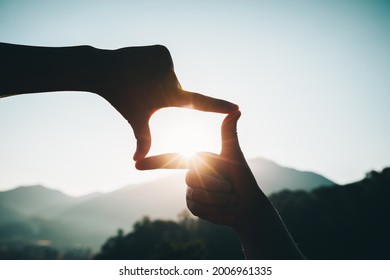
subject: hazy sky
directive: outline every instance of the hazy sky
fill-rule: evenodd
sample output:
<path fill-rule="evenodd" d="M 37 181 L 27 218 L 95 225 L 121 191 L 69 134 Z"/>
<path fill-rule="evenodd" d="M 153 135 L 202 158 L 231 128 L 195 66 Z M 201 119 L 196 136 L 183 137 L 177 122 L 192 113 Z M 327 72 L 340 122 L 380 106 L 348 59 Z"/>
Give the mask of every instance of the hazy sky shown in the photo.
<path fill-rule="evenodd" d="M 360 179 L 371 169 L 381 169 L 390 164 L 390 6 L 388 1 L 209 1 L 36 1 L 0 0 L 0 42 L 47 46 L 91 45 L 100 48 L 113 49 L 128 46 L 162 44 L 170 49 L 175 65 L 175 70 L 183 88 L 239 103 L 242 113 L 239 123 L 239 136 L 245 155 L 249 158 L 261 156 L 283 165 L 318 172 L 339 183 L 345 183 Z M 132 131 L 125 120 L 104 100 L 94 94 L 65 92 L 4 98 L 0 100 L 0 191 L 21 185 L 42 184 L 75 195 L 98 191 L 110 191 L 131 183 L 150 180 L 162 174 L 156 171 L 141 172 L 134 169 L 132 160 L 135 144 Z M 153 148 L 152 153 L 174 152 L 183 148 L 184 143 L 196 144 L 195 148 L 219 151 L 219 127 L 223 116 L 210 113 L 191 112 L 184 109 L 165 109 L 152 118 Z"/>

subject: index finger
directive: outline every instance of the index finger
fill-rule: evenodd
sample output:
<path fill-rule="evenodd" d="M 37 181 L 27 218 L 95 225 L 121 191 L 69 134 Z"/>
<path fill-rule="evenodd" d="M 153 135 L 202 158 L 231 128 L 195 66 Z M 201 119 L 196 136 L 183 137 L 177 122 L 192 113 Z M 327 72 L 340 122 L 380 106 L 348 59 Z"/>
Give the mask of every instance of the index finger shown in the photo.
<path fill-rule="evenodd" d="M 183 90 L 179 90 L 179 97 L 177 101 L 174 105 L 180 107 L 186 107 L 207 112 L 226 113 L 230 113 L 234 112 L 238 110 L 239 106 L 228 101 L 207 96 L 197 93 Z"/>

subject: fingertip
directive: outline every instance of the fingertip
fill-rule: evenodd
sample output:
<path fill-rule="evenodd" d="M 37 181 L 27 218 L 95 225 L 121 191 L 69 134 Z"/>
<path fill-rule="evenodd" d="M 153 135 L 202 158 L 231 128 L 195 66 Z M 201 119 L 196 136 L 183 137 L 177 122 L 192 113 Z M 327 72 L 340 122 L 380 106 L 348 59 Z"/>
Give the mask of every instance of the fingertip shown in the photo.
<path fill-rule="evenodd" d="M 138 137 L 137 140 L 137 145 L 136 150 L 133 156 L 133 160 L 136 161 L 140 160 L 144 158 L 145 158 L 149 151 L 151 146 L 151 138 L 148 136 L 144 137 Z"/>
<path fill-rule="evenodd" d="M 238 110 L 236 111 L 231 114 L 230 115 L 232 120 L 238 120 L 241 116 L 241 112 L 242 111 Z"/>
<path fill-rule="evenodd" d="M 236 112 L 239 111 L 239 106 L 237 104 L 231 103 L 232 105 L 232 112 Z"/>
<path fill-rule="evenodd" d="M 139 160 L 135 160 L 135 167 L 136 169 L 141 171 L 145 170 L 142 160 L 138 159 Z"/>
<path fill-rule="evenodd" d="M 152 140 L 148 121 L 150 116 L 143 116 L 141 121 L 138 122 L 134 124 L 132 124 L 132 126 L 136 140 L 136 150 L 133 156 L 133 160 L 136 161 L 140 160 L 146 157 L 151 147 L 151 144 Z"/>
<path fill-rule="evenodd" d="M 237 111 L 227 115 L 224 120 L 223 123 L 223 127 L 224 125 L 227 129 L 226 125 L 228 125 L 230 126 L 237 123 L 238 120 L 241 116 L 241 111 Z"/>
<path fill-rule="evenodd" d="M 133 160 L 136 162 L 141 159 L 140 155 L 136 153 L 133 155 Z"/>
<path fill-rule="evenodd" d="M 226 113 L 230 115 L 231 114 L 233 114 L 237 112 L 238 110 L 239 112 L 239 106 L 236 104 L 232 103 L 228 101 L 224 101 L 225 103 L 225 107 L 226 111 L 223 113 Z"/>
<path fill-rule="evenodd" d="M 241 111 L 239 110 L 235 113 L 234 117 L 233 117 L 235 122 L 236 122 L 240 119 L 241 115 Z"/>
<path fill-rule="evenodd" d="M 133 156 L 133 160 L 136 161 L 136 162 L 145 158 L 147 154 L 147 151 L 137 150 L 139 149 L 137 149 Z"/>
<path fill-rule="evenodd" d="M 232 102 L 222 100 L 222 101 L 219 108 L 220 108 L 220 113 L 224 113 L 231 114 L 237 112 L 239 110 L 239 106 L 237 104 L 231 103 Z M 219 107 L 216 107 L 216 111 L 217 109 Z"/>

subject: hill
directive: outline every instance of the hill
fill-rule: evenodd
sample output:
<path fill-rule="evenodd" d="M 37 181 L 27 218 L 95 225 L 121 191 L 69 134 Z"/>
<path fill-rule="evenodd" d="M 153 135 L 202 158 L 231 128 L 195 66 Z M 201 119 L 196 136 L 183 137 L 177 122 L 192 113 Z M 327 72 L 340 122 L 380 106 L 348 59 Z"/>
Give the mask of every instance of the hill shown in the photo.
<path fill-rule="evenodd" d="M 0 209 L 11 212 L 4 217 L 0 213 L 0 231 L 8 232 L 8 237 L 12 235 L 11 227 L 15 229 L 15 235 L 19 235 L 17 229 L 23 229 L 24 235 L 31 239 L 50 239 L 55 245 L 64 246 L 79 244 L 93 248 L 94 250 L 98 249 L 105 239 L 120 228 L 129 230 L 136 221 L 147 215 L 151 218 L 176 219 L 178 213 L 186 209 L 185 200 L 186 186 L 184 180 L 184 172 L 177 172 L 165 178 L 142 184 L 128 186 L 116 191 L 105 194 L 99 194 L 80 198 L 70 197 L 58 191 L 48 189 L 41 186 L 23 187 L 5 192 L 0 192 Z M 260 158 L 250 161 L 253 171 L 262 189 L 268 194 L 284 189 L 302 189 L 309 190 L 321 185 L 328 185 L 333 183 L 320 175 L 313 173 L 300 171 L 280 166 L 272 162 Z M 298 188 L 301 183 L 302 188 Z"/>

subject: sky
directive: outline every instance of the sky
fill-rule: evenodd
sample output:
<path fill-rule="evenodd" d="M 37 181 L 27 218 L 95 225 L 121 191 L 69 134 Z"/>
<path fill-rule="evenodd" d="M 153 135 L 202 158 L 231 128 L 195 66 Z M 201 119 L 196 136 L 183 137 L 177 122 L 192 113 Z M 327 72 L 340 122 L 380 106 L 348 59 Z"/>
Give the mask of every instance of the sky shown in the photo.
<path fill-rule="evenodd" d="M 317 172 L 340 184 L 360 180 L 370 169 L 380 170 L 390 164 L 390 3 L 386 1 L 202 1 L 41 1 L 0 0 L 0 42 L 42 46 L 64 46 L 89 45 L 103 49 L 159 44 L 167 46 L 173 58 L 176 73 L 183 88 L 233 102 L 239 105 L 242 113 L 238 128 L 241 146 L 247 158 L 264 157 L 284 166 Z M 131 128 L 118 112 L 99 96 L 84 92 L 55 92 L 0 98 L 0 191 L 23 185 L 41 184 L 76 196 L 98 191 L 107 192 L 132 184 L 149 181 L 171 173 L 172 171 L 137 171 L 132 160 L 135 142 Z M 198 112 L 185 109 L 162 109 L 150 119 L 153 139 L 151 154 L 197 149 L 218 152 L 220 148 L 220 126 L 224 115 Z"/>

